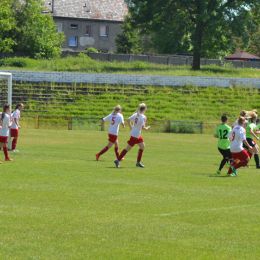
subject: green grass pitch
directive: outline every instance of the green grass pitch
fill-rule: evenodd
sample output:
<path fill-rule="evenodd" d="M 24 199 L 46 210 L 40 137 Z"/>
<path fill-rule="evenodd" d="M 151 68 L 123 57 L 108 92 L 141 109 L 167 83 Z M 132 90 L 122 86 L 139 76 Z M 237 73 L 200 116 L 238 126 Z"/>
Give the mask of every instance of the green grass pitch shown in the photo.
<path fill-rule="evenodd" d="M 146 146 L 142 162 L 147 168 L 135 168 L 137 147 L 133 148 L 126 156 L 119 169 L 115 168 L 113 161 L 115 157 L 113 148 L 101 157 L 99 162 L 95 161 L 95 153 L 99 152 L 107 143 L 107 132 L 22 130 L 18 144 L 19 153 L 9 153 L 14 162 L 3 162 L 0 168 L 0 259 L 16 260 L 41 259 L 170 259 L 260 259 L 259 239 L 260 227 L 260 170 L 255 170 L 254 161 L 250 162 L 251 169 L 238 169 L 238 177 L 225 177 L 227 165 L 220 176 L 216 174 L 221 158 L 217 148 L 217 140 L 211 135 L 189 135 L 142 133 Z M 119 135 L 120 151 L 125 148 L 130 133 L 123 132 Z M 5 159 L 1 151 L 0 160 Z"/>

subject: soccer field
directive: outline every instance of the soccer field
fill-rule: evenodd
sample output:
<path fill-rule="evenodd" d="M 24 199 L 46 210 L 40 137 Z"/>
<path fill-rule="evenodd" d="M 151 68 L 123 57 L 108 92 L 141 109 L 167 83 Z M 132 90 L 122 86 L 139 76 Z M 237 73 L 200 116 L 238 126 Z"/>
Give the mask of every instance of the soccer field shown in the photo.
<path fill-rule="evenodd" d="M 4 162 L 4 156 L 1 150 L 0 159 L 3 163 L 0 167 L 0 259 L 113 259 L 260 259 L 260 200 L 260 170 L 255 169 L 254 161 L 249 162 L 251 169 L 238 169 L 238 177 L 226 177 L 227 165 L 220 176 L 216 174 L 221 158 L 217 148 L 217 140 L 211 135 L 189 135 L 142 133 L 146 146 L 142 161 L 146 168 L 135 168 L 138 147 L 133 148 L 125 157 L 119 169 L 114 166 L 115 153 L 113 148 L 100 157 L 100 161 L 95 161 L 95 156 L 107 143 L 107 132 L 22 130 L 18 142 L 19 153 L 9 153 L 14 162 Z M 119 133 L 120 152 L 125 148 L 130 133 Z"/>

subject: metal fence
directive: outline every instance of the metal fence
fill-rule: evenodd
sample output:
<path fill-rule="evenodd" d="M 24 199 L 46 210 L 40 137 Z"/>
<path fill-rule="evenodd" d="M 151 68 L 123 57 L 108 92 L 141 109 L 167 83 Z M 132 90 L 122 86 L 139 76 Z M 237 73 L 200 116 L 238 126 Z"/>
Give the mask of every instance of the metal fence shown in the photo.
<path fill-rule="evenodd" d="M 169 120 L 169 131 L 167 132 L 176 133 L 181 133 L 202 134 L 203 132 L 203 122 L 191 121 L 183 121 Z"/>
<path fill-rule="evenodd" d="M 26 115 L 22 114 L 21 117 L 20 124 L 23 129 L 44 129 L 67 130 L 85 130 L 89 131 L 93 130 L 106 131 L 109 126 L 109 122 L 105 122 L 100 128 L 99 125 L 103 118 L 79 117 L 57 116 L 35 115 Z M 195 134 L 210 133 L 214 132 L 215 128 L 220 123 L 209 123 L 193 121 L 162 120 L 148 119 L 145 124 L 151 126 L 151 132 L 160 133 L 186 133 Z M 127 123 L 125 129 L 120 128 L 120 131 L 130 131 Z"/>

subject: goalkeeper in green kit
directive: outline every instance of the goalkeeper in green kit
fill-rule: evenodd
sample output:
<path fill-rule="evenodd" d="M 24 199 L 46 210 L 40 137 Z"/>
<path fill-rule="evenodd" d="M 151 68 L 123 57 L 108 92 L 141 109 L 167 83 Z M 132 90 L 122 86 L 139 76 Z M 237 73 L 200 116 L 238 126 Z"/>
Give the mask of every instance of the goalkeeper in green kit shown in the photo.
<path fill-rule="evenodd" d="M 232 155 L 230 151 L 230 141 L 228 137 L 229 131 L 230 133 L 232 129 L 228 124 L 227 126 L 228 118 L 227 114 L 223 114 L 221 117 L 222 124 L 218 125 L 214 133 L 214 137 L 219 139 L 218 144 L 218 149 L 221 154 L 222 154 L 223 158 L 220 164 L 220 166 L 218 170 L 217 171 L 218 174 L 220 174 L 222 169 L 226 163 L 233 160 L 232 157 Z"/>

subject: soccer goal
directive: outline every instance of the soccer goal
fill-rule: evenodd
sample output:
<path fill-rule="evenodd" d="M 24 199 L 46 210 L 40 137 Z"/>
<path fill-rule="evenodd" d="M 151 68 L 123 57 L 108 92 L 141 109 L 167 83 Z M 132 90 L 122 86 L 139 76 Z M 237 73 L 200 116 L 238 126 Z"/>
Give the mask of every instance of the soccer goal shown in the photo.
<path fill-rule="evenodd" d="M 12 73 L 10 73 L 0 72 L 0 98 L 1 106 L 2 108 L 3 104 L 7 103 L 11 106 L 11 110 L 9 114 L 11 117 L 12 105 Z M 9 130 L 8 145 L 8 149 L 11 150 L 11 134 Z"/>

